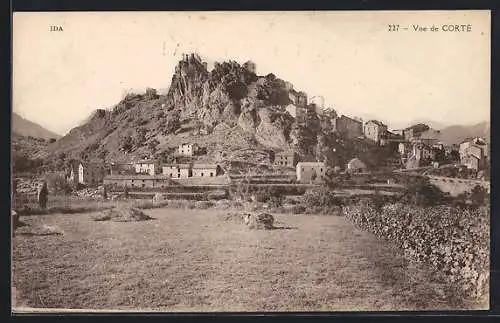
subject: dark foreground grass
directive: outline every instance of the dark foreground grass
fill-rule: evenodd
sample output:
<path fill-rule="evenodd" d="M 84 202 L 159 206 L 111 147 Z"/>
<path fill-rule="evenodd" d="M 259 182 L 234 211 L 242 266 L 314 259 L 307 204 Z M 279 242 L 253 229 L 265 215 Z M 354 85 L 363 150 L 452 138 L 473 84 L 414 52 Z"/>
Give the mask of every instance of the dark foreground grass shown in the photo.
<path fill-rule="evenodd" d="M 48 226 L 59 229 L 62 235 L 16 235 L 13 240 L 13 281 L 16 297 L 16 308 L 21 311 L 26 308 L 107 309 L 177 311 L 238 311 L 403 310 L 485 308 L 487 304 L 466 304 L 453 297 L 453 286 L 435 281 L 426 268 L 408 262 L 391 246 L 370 234 L 357 229 L 343 217 L 331 217 L 304 215 L 276 215 L 276 226 L 283 229 L 261 231 L 249 230 L 239 221 L 225 221 L 217 214 L 227 211 L 172 209 L 145 210 L 155 221 L 125 223 L 92 221 L 91 216 L 51 215 L 36 217 L 21 217 L 22 221 L 32 227 Z"/>

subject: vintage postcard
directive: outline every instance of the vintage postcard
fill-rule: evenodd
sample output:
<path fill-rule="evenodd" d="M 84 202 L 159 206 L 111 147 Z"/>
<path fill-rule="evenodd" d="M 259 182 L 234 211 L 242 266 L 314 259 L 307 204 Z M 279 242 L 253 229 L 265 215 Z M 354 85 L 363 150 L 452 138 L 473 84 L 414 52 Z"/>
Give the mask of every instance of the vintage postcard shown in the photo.
<path fill-rule="evenodd" d="M 489 309 L 490 225 L 490 11 L 359 11 L 225 12 L 16 12 L 13 16 L 12 198 L 12 312 L 236 312 L 462 310 Z"/>

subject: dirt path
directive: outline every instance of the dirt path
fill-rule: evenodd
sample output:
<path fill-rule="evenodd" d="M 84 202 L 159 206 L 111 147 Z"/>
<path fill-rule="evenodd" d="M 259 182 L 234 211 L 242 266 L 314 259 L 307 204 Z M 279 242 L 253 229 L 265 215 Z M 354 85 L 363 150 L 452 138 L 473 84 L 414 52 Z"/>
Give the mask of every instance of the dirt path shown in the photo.
<path fill-rule="evenodd" d="M 43 236 L 15 235 L 13 254 L 14 280 L 19 296 L 27 306 L 51 308 L 123 309 L 146 309 L 168 311 L 266 311 L 359 310 L 442 309 L 463 308 L 463 304 L 449 297 L 449 286 L 436 282 L 425 268 L 407 262 L 389 244 L 355 228 L 352 224 L 342 217 L 279 215 L 276 223 L 282 229 L 267 231 L 250 231 L 243 224 L 219 221 L 214 210 L 163 210 L 146 211 L 156 220 L 133 223 L 93 222 L 88 215 L 54 215 L 22 218 L 33 227 L 42 225 L 57 226 L 63 235 Z"/>

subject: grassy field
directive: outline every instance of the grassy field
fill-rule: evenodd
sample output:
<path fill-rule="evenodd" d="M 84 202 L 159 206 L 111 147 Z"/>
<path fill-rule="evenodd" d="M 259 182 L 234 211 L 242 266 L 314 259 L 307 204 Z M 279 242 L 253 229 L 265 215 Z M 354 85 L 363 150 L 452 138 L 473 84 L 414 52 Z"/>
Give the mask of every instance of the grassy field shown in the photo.
<path fill-rule="evenodd" d="M 394 310 L 484 308 L 487 304 L 468 304 L 453 298 L 453 287 L 436 281 L 426 268 L 408 262 L 386 242 L 378 240 L 370 234 L 357 229 L 342 216 L 276 215 L 278 230 L 252 231 L 240 223 L 223 221 L 216 215 L 227 211 L 171 209 L 156 209 L 144 211 L 155 219 L 150 221 L 125 223 L 92 221 L 90 213 L 73 215 L 54 214 L 50 215 L 22 217 L 25 232 L 44 227 L 57 235 L 26 235 L 20 230 L 13 240 L 13 284 L 15 288 L 15 306 L 19 311 L 34 308 L 109 309 L 167 311 L 239 311 Z"/>

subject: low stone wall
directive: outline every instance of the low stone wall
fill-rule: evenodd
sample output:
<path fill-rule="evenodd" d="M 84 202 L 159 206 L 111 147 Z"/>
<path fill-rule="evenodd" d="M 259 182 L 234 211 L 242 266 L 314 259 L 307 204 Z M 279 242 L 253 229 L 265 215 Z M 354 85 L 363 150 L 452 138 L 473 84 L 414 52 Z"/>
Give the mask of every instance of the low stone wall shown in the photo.
<path fill-rule="evenodd" d="M 454 178 L 438 176 L 427 176 L 431 184 L 435 185 L 440 188 L 444 192 L 448 192 L 452 196 L 456 196 L 466 192 L 470 192 L 477 184 L 483 187 L 490 191 L 490 182 L 488 181 L 474 180 Z"/>
<path fill-rule="evenodd" d="M 408 258 L 427 263 L 439 274 L 445 279 L 455 284 L 461 289 L 464 296 L 478 299 L 488 292 L 490 238 L 489 207 L 484 207 L 474 210 L 440 206 L 424 208 L 399 204 L 392 204 L 386 205 L 381 209 L 377 209 L 370 205 L 361 203 L 357 205 L 350 205 L 342 208 L 342 213 L 359 227 L 391 242 L 401 249 Z"/>

